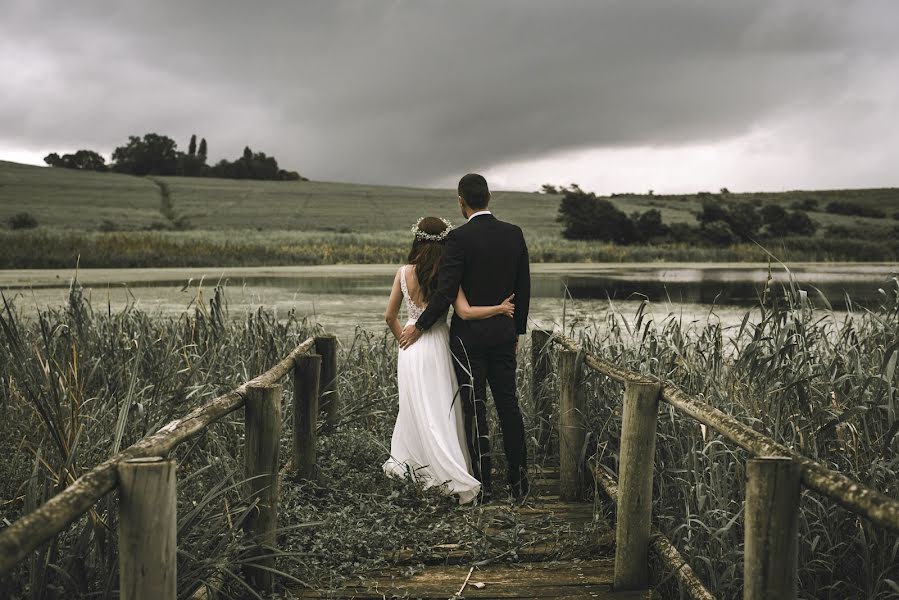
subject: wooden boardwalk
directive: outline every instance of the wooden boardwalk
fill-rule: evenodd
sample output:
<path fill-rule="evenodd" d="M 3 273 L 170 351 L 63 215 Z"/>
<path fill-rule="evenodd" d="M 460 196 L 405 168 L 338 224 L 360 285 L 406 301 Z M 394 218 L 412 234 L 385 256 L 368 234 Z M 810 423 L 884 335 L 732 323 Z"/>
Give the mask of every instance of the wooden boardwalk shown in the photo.
<path fill-rule="evenodd" d="M 398 566 L 372 574 L 346 587 L 328 590 L 292 589 L 291 593 L 300 598 L 354 598 L 363 599 L 408 598 L 444 599 L 456 597 L 475 598 L 570 598 L 632 600 L 653 598 L 652 592 L 612 592 L 614 564 L 614 532 L 606 522 L 594 522 L 593 504 L 586 502 L 565 502 L 560 499 L 558 469 L 532 473 L 532 496 L 523 507 L 496 501 L 482 508 L 466 509 L 483 511 L 487 535 L 521 535 L 522 543 L 514 554 L 487 559 L 475 556 L 470 550 L 449 544 L 434 548 L 428 557 L 414 556 L 404 549 L 397 549 L 394 556 Z M 413 574 L 408 574 L 410 566 L 423 564 L 424 568 L 415 568 Z"/>

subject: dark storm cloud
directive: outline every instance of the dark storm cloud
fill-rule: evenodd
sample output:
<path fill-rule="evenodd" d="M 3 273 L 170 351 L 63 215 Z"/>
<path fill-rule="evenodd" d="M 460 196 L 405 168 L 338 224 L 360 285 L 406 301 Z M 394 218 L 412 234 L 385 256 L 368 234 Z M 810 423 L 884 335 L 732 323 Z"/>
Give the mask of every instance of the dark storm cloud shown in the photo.
<path fill-rule="evenodd" d="M 834 126 L 851 126 L 854 110 L 841 109 L 850 90 L 855 101 L 882 105 L 882 94 L 893 88 L 898 42 L 891 25 L 899 21 L 899 4 L 889 1 L 844 2 L 816 0 L 734 2 L 708 1 L 477 1 L 261 2 L 55 2 L 20 0 L 8 6 L 0 23 L 0 65 L 6 73 L 0 97 L 0 143 L 8 148 L 93 147 L 107 152 L 133 134 L 155 131 L 176 137 L 183 147 L 192 132 L 208 137 L 213 157 L 237 156 L 245 144 L 277 156 L 284 165 L 319 179 L 422 184 L 463 171 L 572 149 L 706 143 L 737 136 L 766 123 L 825 109 Z M 862 71 L 871 88 L 854 88 Z"/>

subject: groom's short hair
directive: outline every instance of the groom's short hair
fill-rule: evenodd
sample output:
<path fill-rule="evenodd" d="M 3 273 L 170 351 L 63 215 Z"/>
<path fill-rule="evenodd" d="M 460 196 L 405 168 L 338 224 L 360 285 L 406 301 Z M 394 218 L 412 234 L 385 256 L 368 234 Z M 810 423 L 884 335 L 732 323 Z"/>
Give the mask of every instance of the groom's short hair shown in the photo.
<path fill-rule="evenodd" d="M 486 208 L 490 198 L 490 193 L 486 179 L 480 174 L 470 173 L 463 176 L 458 183 L 458 193 L 469 207 L 476 210 Z"/>

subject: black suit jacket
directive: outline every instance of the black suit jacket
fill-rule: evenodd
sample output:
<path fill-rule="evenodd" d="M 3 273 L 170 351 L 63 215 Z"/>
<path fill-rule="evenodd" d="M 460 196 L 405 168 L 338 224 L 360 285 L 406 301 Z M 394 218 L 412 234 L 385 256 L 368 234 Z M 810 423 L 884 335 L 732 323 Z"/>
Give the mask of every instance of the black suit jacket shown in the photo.
<path fill-rule="evenodd" d="M 444 314 L 454 301 L 460 285 L 472 306 L 489 306 L 501 304 L 504 299 L 514 293 L 515 312 L 514 319 L 500 314 L 489 319 L 465 321 L 454 314 L 451 326 L 451 336 L 459 337 L 465 345 L 486 346 L 517 341 L 517 335 L 525 334 L 530 300 L 530 276 L 528 251 L 522 231 L 518 226 L 498 220 L 491 214 L 477 216 L 448 234 L 437 288 L 426 309 L 416 323 L 420 329 L 427 330 Z"/>

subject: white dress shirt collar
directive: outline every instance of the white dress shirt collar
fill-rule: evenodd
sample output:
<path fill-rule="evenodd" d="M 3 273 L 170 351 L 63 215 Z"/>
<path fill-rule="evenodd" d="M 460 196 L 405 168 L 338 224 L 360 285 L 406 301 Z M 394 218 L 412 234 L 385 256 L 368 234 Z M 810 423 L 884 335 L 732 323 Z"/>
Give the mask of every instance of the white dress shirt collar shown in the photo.
<path fill-rule="evenodd" d="M 482 215 L 492 215 L 491 211 L 487 210 L 483 210 L 476 212 L 469 216 L 468 221 L 470 221 L 476 217 Z"/>

